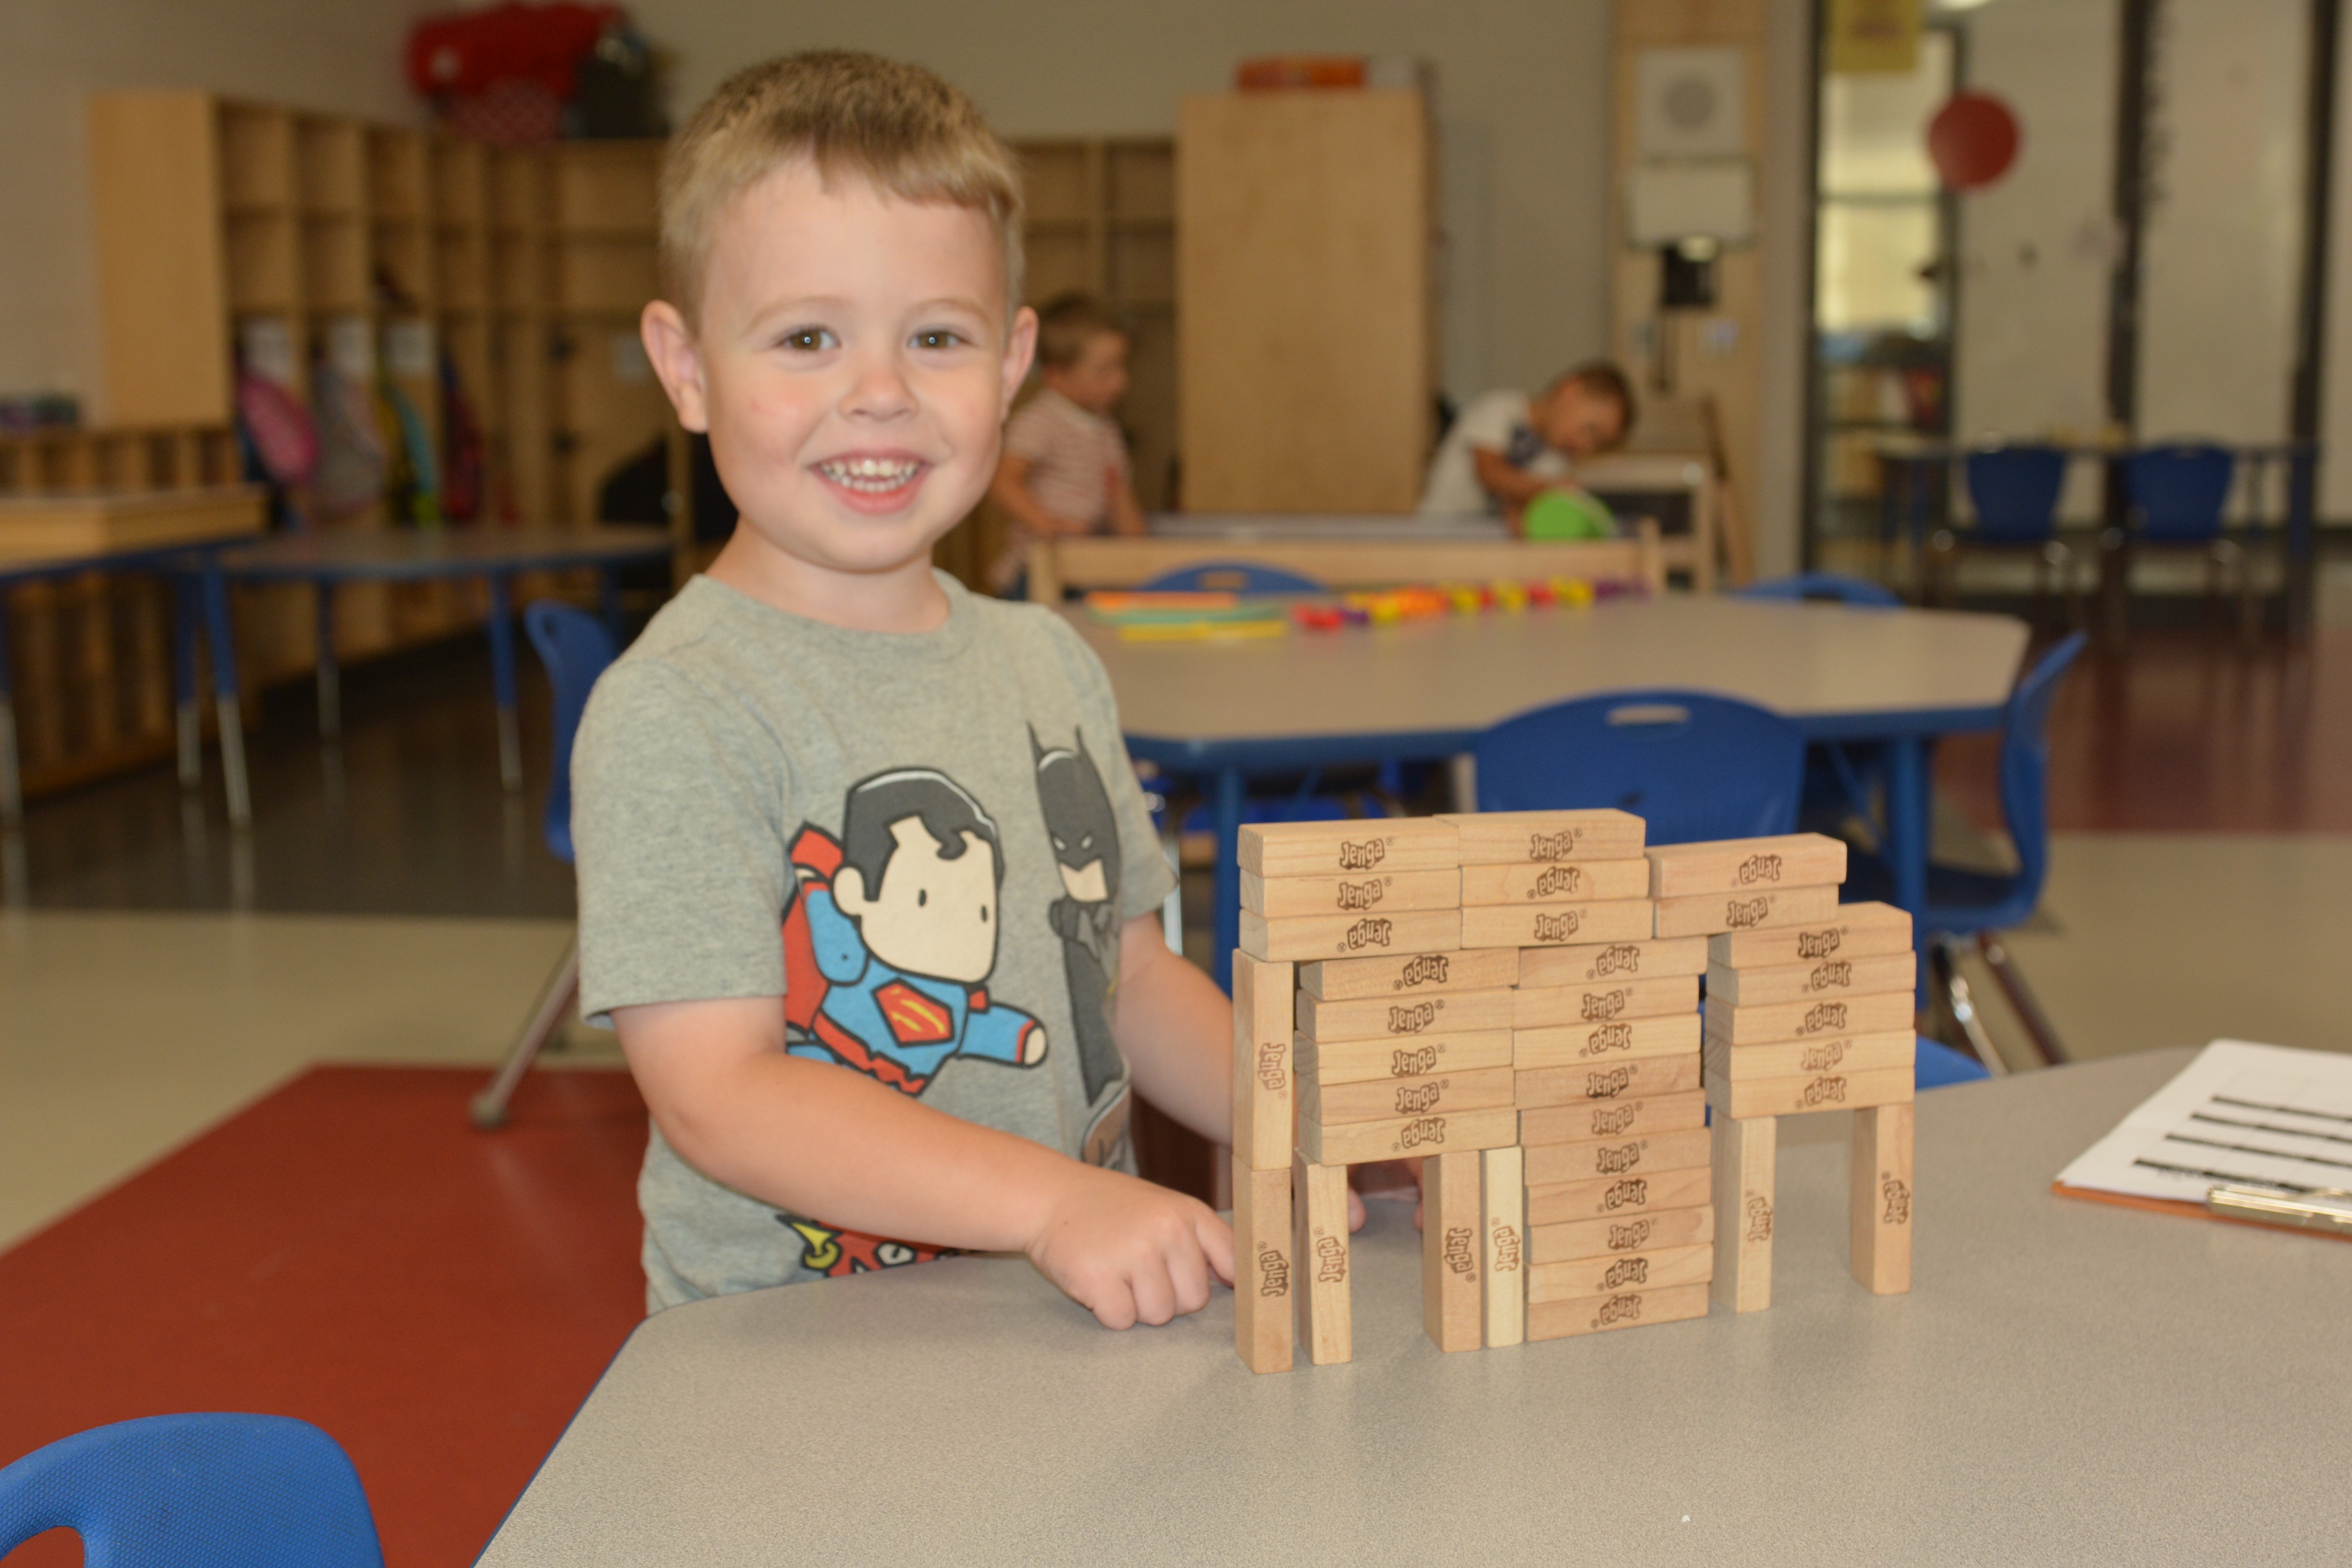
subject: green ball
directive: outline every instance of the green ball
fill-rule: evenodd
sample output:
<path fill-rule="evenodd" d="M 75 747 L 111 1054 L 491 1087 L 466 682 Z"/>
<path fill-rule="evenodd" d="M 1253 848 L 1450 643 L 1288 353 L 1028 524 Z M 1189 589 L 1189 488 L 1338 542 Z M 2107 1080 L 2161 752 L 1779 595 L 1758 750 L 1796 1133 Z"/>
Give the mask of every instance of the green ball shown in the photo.
<path fill-rule="evenodd" d="M 1612 538 L 1616 532 L 1614 520 L 1607 508 L 1587 493 L 1555 489 L 1544 491 L 1528 503 L 1524 514 L 1525 536 L 1531 540 L 1575 540 Z"/>

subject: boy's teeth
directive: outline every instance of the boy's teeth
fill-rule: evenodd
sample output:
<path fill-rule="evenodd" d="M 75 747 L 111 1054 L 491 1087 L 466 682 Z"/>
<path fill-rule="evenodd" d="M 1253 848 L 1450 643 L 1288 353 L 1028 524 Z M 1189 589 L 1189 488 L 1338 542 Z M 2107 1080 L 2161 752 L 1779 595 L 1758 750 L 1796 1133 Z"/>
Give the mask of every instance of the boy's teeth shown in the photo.
<path fill-rule="evenodd" d="M 919 465 L 914 461 L 871 458 L 830 461 L 820 465 L 821 469 L 830 480 L 856 489 L 883 491 L 898 488 L 913 476 Z"/>

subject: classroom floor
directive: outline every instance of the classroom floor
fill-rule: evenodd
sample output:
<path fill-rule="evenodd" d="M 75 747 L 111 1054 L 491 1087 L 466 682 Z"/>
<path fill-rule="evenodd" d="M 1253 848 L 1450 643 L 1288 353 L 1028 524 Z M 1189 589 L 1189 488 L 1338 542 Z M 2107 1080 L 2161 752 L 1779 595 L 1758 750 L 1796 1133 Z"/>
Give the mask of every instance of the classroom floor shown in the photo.
<path fill-rule="evenodd" d="M 569 877 L 537 842 L 545 717 L 534 679 L 524 714 L 531 789 L 520 800 L 498 790 L 484 658 L 464 644 L 351 679 L 339 768 L 311 738 L 306 692 L 274 699 L 252 743 L 258 825 L 245 842 L 226 831 L 217 785 L 192 810 L 165 769 L 37 804 L 0 854 L 0 1332 L 16 1346 L 66 1341 L 88 1383 L 44 1379 L 37 1410 L 0 1398 L 0 1457 L 160 1398 L 315 1411 L 359 1455 L 396 1563 L 467 1562 L 638 1313 L 631 1187 L 643 1127 L 607 1036 L 576 1027 L 515 1134 L 482 1137 L 463 1124 L 464 1096 L 496 1058 L 568 935 Z M 2092 1056 L 2234 1037 L 2351 1049 L 2325 967 L 2352 939 L 2352 615 L 2335 614 L 2307 648 L 2243 654 L 2221 634 L 2144 633 L 2127 659 L 2088 662 L 2053 713 L 2054 863 L 2042 910 L 2011 942 L 2072 1054 Z M 1990 746 L 1965 741 L 1938 756 L 1942 852 L 1997 859 L 2004 853 Z M 293 1242 L 209 1270 L 186 1268 L 189 1236 L 250 1234 L 254 1215 L 287 1216 Z M 135 1313 L 59 1307 L 76 1259 L 104 1261 L 97 1292 L 140 1295 Z M 251 1209 L 253 1151 L 288 1152 L 293 1207 Z M 439 1302 L 411 1340 L 370 1342 L 363 1310 L 411 1311 L 418 1289 Z M 390 1225 L 373 1203 L 407 1185 L 432 1194 L 430 1224 Z M 333 1397 L 303 1405 L 281 1352 L 290 1345 Z M 203 1332 L 163 1333 L 175 1314 L 203 1318 Z M 400 1070 L 300 1075 L 314 1063 Z"/>

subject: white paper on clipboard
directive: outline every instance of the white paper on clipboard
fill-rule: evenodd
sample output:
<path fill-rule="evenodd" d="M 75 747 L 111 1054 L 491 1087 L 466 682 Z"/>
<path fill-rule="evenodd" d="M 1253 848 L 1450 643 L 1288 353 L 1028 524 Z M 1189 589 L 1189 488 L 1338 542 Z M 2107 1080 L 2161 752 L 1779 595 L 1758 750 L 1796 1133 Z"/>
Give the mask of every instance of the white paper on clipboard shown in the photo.
<path fill-rule="evenodd" d="M 2352 1188 L 2352 1056 L 2229 1040 L 2210 1042 L 2186 1068 L 2059 1174 L 2063 1186 L 2154 1199 L 2202 1203 L 2210 1187 L 2227 1182 L 2253 1184 L 2294 1192 Z"/>

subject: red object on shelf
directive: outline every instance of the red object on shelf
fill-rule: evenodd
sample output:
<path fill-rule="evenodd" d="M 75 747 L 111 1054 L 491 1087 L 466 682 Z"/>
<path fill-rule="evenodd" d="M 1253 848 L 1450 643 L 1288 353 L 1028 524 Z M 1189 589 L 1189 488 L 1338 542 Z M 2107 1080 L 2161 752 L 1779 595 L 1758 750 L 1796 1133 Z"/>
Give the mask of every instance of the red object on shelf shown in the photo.
<path fill-rule="evenodd" d="M 1276 56 L 1243 60 L 1236 68 L 1235 84 L 1240 90 L 1297 89 L 1361 89 L 1366 83 L 1366 60 L 1361 57 L 1308 56 Z"/>
<path fill-rule="evenodd" d="M 1965 191 L 1990 185 L 2008 172 L 2017 156 L 2022 134 L 2014 113 L 2001 99 L 1983 91 L 1963 90 L 1953 94 L 1932 118 L 1927 132 L 1927 151 L 1942 182 L 1949 188 Z"/>
<path fill-rule="evenodd" d="M 530 5 L 516 1 L 478 10 L 446 13 L 419 19 L 407 39 L 405 68 L 410 85 L 425 96 L 472 98 L 503 83 L 533 82 L 560 104 L 572 95 L 577 65 L 594 49 L 604 29 L 625 19 L 621 5 L 571 3 Z"/>

